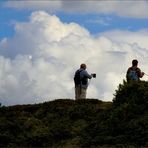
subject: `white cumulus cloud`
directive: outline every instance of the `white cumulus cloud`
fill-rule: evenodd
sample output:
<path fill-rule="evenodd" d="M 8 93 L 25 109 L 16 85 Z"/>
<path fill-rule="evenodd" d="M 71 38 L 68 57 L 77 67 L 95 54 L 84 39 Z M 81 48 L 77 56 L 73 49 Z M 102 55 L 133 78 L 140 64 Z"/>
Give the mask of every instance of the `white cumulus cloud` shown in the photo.
<path fill-rule="evenodd" d="M 43 11 L 37 11 L 32 13 L 28 22 L 17 22 L 15 25 L 15 35 L 11 38 L 5 38 L 0 41 L 0 102 L 5 105 L 23 104 L 30 103 L 36 103 L 61 98 L 74 98 L 74 91 L 73 76 L 81 63 L 86 63 L 88 68 L 88 73 L 97 73 L 97 78 L 90 81 L 87 97 L 90 98 L 97 98 L 103 100 L 109 100 L 111 101 L 119 83 L 125 78 L 125 74 L 128 67 L 131 66 L 131 60 L 134 58 L 138 58 L 141 69 L 148 72 L 147 63 L 148 51 L 148 47 L 147 43 L 143 44 L 144 40 L 146 41 L 148 33 L 140 32 L 135 33 L 118 31 L 106 32 L 97 36 L 91 35 L 88 30 L 77 24 L 72 22 L 70 23 L 64 23 L 56 15 L 51 15 Z M 135 36 L 135 40 L 130 39 L 128 38 L 133 35 Z"/>

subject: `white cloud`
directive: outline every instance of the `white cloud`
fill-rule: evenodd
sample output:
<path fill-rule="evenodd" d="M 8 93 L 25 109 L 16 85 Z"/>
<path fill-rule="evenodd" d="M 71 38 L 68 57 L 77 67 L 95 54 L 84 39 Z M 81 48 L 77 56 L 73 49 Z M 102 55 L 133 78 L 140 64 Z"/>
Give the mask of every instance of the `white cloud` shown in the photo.
<path fill-rule="evenodd" d="M 110 24 L 111 19 L 107 17 L 101 17 L 103 18 L 99 17 L 95 19 L 90 19 L 86 21 L 87 23 L 96 24 L 102 25 L 105 26 L 109 26 Z"/>
<path fill-rule="evenodd" d="M 122 1 L 118 0 L 114 1 L 82 1 L 84 0 L 74 1 L 61 0 L 51 1 L 36 1 L 32 0 L 26 1 L 21 0 L 23 1 L 9 1 L 4 3 L 4 6 L 7 7 L 15 8 L 20 9 L 43 10 L 45 10 L 51 13 L 52 12 L 60 12 L 77 13 L 95 13 L 110 14 L 114 14 L 120 16 L 130 17 L 139 18 L 148 18 L 148 2 L 147 0 L 133 1 Z"/>
<path fill-rule="evenodd" d="M 105 32 L 104 31 L 101 35 L 111 39 L 113 41 L 120 42 L 122 41 L 123 43 L 126 42 L 133 44 L 134 44 L 134 43 L 139 45 L 139 46 L 143 48 L 147 48 L 148 46 L 148 29 L 142 29 L 144 30 L 140 30 L 136 32 L 133 32 L 125 30 L 113 30 Z"/>
<path fill-rule="evenodd" d="M 36 11 L 30 16 L 30 20 L 28 22 L 16 23 L 15 28 L 15 34 L 12 38 L 6 39 L 0 40 L 0 102 L 3 104 L 8 105 L 30 103 L 36 103 L 61 98 L 74 98 L 74 94 L 73 75 L 81 63 L 85 62 L 87 65 L 89 73 L 93 72 L 97 73 L 97 79 L 92 79 L 89 87 L 87 97 L 90 98 L 96 98 L 104 100 L 112 100 L 114 92 L 118 85 L 125 77 L 126 70 L 131 64 L 131 60 L 136 57 L 139 61 L 140 67 L 146 71 L 148 71 L 147 64 L 148 50 L 147 52 L 148 47 L 147 42 L 143 46 L 144 39 L 146 42 L 148 31 L 144 32 L 143 31 L 135 33 L 131 32 L 125 32 L 119 31 L 107 32 L 94 37 L 84 28 L 75 23 L 72 22 L 68 24 L 62 22 L 57 16 L 48 14 L 48 13 L 41 11 Z M 128 38 L 133 35 L 138 38 L 136 40 Z"/>

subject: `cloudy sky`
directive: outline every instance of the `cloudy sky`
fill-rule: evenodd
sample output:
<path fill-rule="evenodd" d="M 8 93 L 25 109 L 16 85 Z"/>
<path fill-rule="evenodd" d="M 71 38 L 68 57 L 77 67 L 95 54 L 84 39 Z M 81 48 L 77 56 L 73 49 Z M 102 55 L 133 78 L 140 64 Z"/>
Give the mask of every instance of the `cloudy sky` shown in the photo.
<path fill-rule="evenodd" d="M 37 0 L 6 1 L 1 0 L 0 3 L 0 102 L 4 105 L 26 104 L 37 103 L 62 98 L 67 98 L 74 99 L 74 91 L 73 76 L 81 63 L 86 63 L 88 73 L 97 73 L 97 78 L 90 81 L 89 87 L 87 93 L 87 98 L 94 98 L 106 101 L 112 101 L 113 95 L 119 84 L 125 79 L 125 75 L 128 67 L 131 66 L 132 59 L 138 59 L 141 70 L 148 74 L 148 1 L 144 0 L 137 1 L 131 0 L 122 1 L 118 0 L 106 0 L 102 1 L 80 0 L 73 1 L 63 0 L 50 1 L 50 0 L 43 1 Z M 148 80 L 148 76 L 144 76 L 141 80 Z"/>

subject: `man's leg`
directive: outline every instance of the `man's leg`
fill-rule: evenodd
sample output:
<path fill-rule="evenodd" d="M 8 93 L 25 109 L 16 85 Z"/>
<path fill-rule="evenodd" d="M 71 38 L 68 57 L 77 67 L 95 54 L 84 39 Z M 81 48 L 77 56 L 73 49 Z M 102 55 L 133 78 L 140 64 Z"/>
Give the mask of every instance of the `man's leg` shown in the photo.
<path fill-rule="evenodd" d="M 81 93 L 80 98 L 82 99 L 86 99 L 86 95 L 87 89 L 85 88 L 81 88 Z"/>
<path fill-rule="evenodd" d="M 76 100 L 80 99 L 81 92 L 80 87 L 81 86 L 76 86 L 75 89 L 75 98 Z"/>

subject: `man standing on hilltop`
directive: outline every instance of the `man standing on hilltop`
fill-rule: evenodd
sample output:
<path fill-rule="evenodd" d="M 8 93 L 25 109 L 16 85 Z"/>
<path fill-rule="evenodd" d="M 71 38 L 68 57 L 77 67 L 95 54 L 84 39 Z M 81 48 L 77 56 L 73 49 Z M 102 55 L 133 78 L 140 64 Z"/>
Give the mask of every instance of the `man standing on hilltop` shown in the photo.
<path fill-rule="evenodd" d="M 134 81 L 139 81 L 141 77 L 142 78 L 144 76 L 144 72 L 141 72 L 140 68 L 138 68 L 138 60 L 134 59 L 132 62 L 132 67 L 130 67 L 128 68 L 126 76 L 127 82 Z"/>
<path fill-rule="evenodd" d="M 75 97 L 76 101 L 78 99 L 86 99 L 86 93 L 88 85 L 88 79 L 91 79 L 93 76 L 95 79 L 96 75 L 97 74 L 88 74 L 88 72 L 86 70 L 87 67 L 86 64 L 82 63 L 84 64 L 81 64 L 79 69 L 75 72 L 74 78 L 75 88 Z"/>

